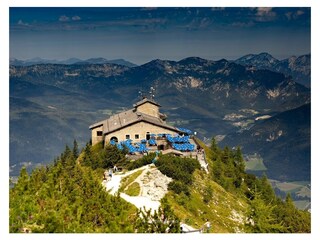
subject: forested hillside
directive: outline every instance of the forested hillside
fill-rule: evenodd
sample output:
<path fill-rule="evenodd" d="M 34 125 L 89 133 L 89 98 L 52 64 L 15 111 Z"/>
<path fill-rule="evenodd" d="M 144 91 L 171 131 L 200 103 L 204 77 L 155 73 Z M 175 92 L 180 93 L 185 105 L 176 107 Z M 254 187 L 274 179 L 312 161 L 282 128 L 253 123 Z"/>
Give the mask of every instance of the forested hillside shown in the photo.
<path fill-rule="evenodd" d="M 11 233 L 19 232 L 60 233 L 96 233 L 101 232 L 124 233 L 160 231 L 165 228 L 165 224 L 158 224 L 154 226 L 147 221 L 158 218 L 150 213 L 147 214 L 145 219 L 140 219 L 138 210 L 132 205 L 123 200 L 118 196 L 110 196 L 101 185 L 101 176 L 97 175 L 100 171 L 93 171 L 91 167 L 87 167 L 77 163 L 78 155 L 77 145 L 75 141 L 75 146 L 72 151 L 68 146 L 58 159 L 56 159 L 52 165 L 36 169 L 35 168 L 29 176 L 25 168 L 22 168 L 17 184 L 10 191 L 10 216 L 9 227 Z M 170 217 L 170 208 L 164 206 L 164 212 Z M 177 226 L 176 231 L 181 230 Z"/>
<path fill-rule="evenodd" d="M 116 147 L 108 145 L 104 148 L 102 143 L 92 146 L 88 143 L 79 156 L 76 141 L 72 150 L 68 146 L 60 157 L 54 160 L 53 164 L 45 167 L 34 169 L 30 175 L 22 168 L 18 182 L 10 190 L 10 232 L 90 232 L 113 232 L 117 233 L 152 232 L 180 232 L 180 223 L 186 223 L 198 229 L 202 228 L 205 221 L 209 220 L 212 224 L 212 228 L 207 231 L 211 233 L 220 232 L 310 232 L 310 213 L 306 211 L 300 211 L 295 208 L 289 194 L 284 201 L 276 197 L 266 177 L 259 178 L 244 172 L 244 162 L 240 149 L 232 150 L 228 148 L 220 149 L 213 138 L 211 148 L 204 146 L 209 166 L 209 174 L 202 170 L 198 162 L 194 159 L 176 157 L 169 155 L 161 155 L 154 161 L 155 155 L 146 156 L 133 162 L 125 158 L 125 151 L 119 151 Z M 119 195 L 111 196 L 101 185 L 104 170 L 116 164 L 122 166 L 123 170 L 137 168 L 152 163 L 164 174 L 173 179 L 169 186 L 169 192 L 162 201 L 161 209 L 162 215 L 139 211 L 134 206 L 123 200 Z"/>

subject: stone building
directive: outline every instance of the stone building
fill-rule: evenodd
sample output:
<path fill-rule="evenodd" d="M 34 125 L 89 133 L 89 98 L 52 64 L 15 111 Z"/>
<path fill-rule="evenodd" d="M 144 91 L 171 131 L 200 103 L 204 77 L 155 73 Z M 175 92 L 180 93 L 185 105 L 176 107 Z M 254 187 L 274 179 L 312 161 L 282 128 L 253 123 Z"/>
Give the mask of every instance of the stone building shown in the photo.
<path fill-rule="evenodd" d="M 133 105 L 132 109 L 116 114 L 107 119 L 94 124 L 89 127 L 92 134 L 92 143 L 93 145 L 103 140 L 107 143 L 111 141 L 118 143 L 126 140 L 130 140 L 134 143 L 142 142 L 140 140 L 149 140 L 152 135 L 170 134 L 175 135 L 183 133 L 177 128 L 166 124 L 166 115 L 159 112 L 161 106 L 153 100 L 144 97 L 142 100 Z M 160 144 L 159 148 L 161 148 Z"/>
<path fill-rule="evenodd" d="M 104 140 L 105 144 L 109 143 L 118 147 L 121 150 L 126 147 L 131 160 L 134 157 L 138 157 L 149 152 L 156 152 L 160 151 L 164 154 L 173 154 L 177 156 L 191 157 L 199 160 L 200 166 L 208 172 L 208 165 L 205 159 L 204 151 L 196 141 L 190 130 L 183 128 L 179 128 L 171 126 L 166 123 L 166 115 L 159 112 L 159 108 L 162 107 L 152 99 L 144 98 L 142 100 L 133 105 L 132 109 L 116 114 L 105 120 L 96 123 L 90 126 L 92 137 L 92 143 L 93 145 Z"/>

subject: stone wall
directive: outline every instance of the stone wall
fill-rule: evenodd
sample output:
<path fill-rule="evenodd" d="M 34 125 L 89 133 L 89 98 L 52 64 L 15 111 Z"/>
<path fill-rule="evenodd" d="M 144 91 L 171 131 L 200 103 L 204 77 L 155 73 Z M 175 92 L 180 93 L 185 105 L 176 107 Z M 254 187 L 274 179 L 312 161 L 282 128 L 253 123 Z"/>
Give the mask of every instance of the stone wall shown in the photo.
<path fill-rule="evenodd" d="M 148 123 L 144 122 L 138 122 L 138 123 L 131 125 L 112 133 L 106 135 L 105 138 L 105 143 L 109 142 L 112 137 L 116 137 L 118 140 L 118 142 L 126 140 L 126 135 L 130 135 L 129 136 L 133 143 L 138 142 L 140 142 L 142 139 L 146 139 L 146 136 L 148 132 L 151 134 L 157 134 L 164 133 L 169 134 L 173 134 L 177 133 L 171 130 Z M 139 135 L 139 138 L 136 138 L 136 135 Z"/>
<path fill-rule="evenodd" d="M 91 130 L 91 133 L 92 145 L 94 145 L 99 142 L 103 140 L 103 126 L 99 126 L 101 127 L 97 127 Z M 100 136 L 98 136 L 98 132 L 102 132 L 102 135 Z"/>
<path fill-rule="evenodd" d="M 153 104 L 146 102 L 148 103 L 145 103 L 137 107 L 137 111 L 151 116 L 159 118 L 159 107 Z"/>

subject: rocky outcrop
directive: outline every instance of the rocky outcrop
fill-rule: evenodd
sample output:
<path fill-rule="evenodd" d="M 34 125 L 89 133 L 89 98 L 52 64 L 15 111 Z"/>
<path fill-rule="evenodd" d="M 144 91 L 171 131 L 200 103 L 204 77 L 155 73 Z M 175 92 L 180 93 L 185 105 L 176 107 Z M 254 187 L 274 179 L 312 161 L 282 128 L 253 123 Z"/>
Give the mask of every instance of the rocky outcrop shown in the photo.
<path fill-rule="evenodd" d="M 139 177 L 136 181 L 140 184 L 141 192 L 140 191 L 140 196 L 147 197 L 154 201 L 160 201 L 165 195 L 168 191 L 168 184 L 173 180 L 163 174 L 156 168 L 149 168 L 144 171 Z"/>

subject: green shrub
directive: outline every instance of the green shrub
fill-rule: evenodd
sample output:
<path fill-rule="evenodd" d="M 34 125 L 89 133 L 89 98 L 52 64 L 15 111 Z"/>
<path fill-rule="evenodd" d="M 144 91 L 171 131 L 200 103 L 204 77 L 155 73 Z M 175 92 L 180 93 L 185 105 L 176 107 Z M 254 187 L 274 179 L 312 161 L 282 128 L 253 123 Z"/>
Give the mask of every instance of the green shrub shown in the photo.
<path fill-rule="evenodd" d="M 192 174 L 195 170 L 196 169 L 200 169 L 200 165 L 198 161 L 196 159 L 188 158 L 183 158 L 177 157 L 170 155 L 162 155 L 156 163 L 156 165 L 161 172 L 166 175 L 187 185 L 193 184 L 192 183 Z"/>
<path fill-rule="evenodd" d="M 195 170 L 200 168 L 200 164 L 196 159 L 188 158 L 183 158 L 177 157 L 170 155 L 161 155 L 156 163 L 156 165 L 161 172 L 167 176 L 172 178 L 175 180 L 168 184 L 168 189 L 178 194 L 183 193 L 187 196 L 190 196 L 190 192 L 189 187 L 192 183 L 192 175 Z"/>
<path fill-rule="evenodd" d="M 128 170 L 132 170 L 152 163 L 152 161 L 156 156 L 155 152 L 150 154 L 146 155 L 148 156 L 143 156 L 143 157 L 135 161 L 129 163 L 128 166 Z"/>
<path fill-rule="evenodd" d="M 84 166 L 88 166 L 95 170 L 96 169 L 103 168 L 101 169 L 111 168 L 115 165 L 118 164 L 122 164 L 127 161 L 126 160 L 125 155 L 119 150 L 118 150 L 116 146 L 109 145 L 109 144 L 104 147 L 103 142 L 101 142 L 93 146 L 89 144 L 86 145 L 83 158 L 82 163 Z"/>
<path fill-rule="evenodd" d="M 190 192 L 188 186 L 182 182 L 180 181 L 173 181 L 169 183 L 168 188 L 168 189 L 173 191 L 178 194 L 180 194 L 182 191 L 185 195 L 190 196 Z"/>
<path fill-rule="evenodd" d="M 204 192 L 203 197 L 204 197 L 203 199 L 204 203 L 208 204 L 211 200 L 213 196 L 213 189 L 211 185 L 207 185 Z"/>

